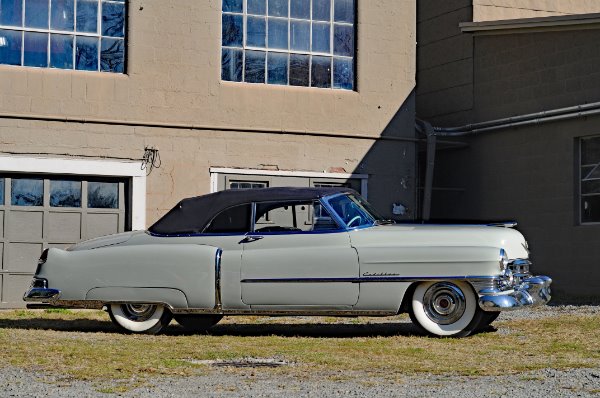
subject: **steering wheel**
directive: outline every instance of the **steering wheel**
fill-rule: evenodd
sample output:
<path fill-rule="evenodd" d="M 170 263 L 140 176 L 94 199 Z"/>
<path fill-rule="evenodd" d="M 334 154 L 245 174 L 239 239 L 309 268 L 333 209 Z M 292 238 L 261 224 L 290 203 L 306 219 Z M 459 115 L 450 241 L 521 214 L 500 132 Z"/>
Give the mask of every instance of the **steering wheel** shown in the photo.
<path fill-rule="evenodd" d="M 362 220 L 362 219 L 360 215 L 358 215 L 354 217 L 347 223 L 347 225 L 349 228 L 352 227 L 355 222 L 358 222 L 359 225 Z"/>

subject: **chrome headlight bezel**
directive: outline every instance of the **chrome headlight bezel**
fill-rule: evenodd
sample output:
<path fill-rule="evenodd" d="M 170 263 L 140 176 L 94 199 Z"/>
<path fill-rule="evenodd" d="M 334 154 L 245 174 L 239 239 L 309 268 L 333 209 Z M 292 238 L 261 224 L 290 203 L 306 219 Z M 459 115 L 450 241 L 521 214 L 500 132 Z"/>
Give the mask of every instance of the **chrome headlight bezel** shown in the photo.
<path fill-rule="evenodd" d="M 503 273 L 508 269 L 509 261 L 508 255 L 507 255 L 506 251 L 502 248 L 501 247 L 499 254 L 499 263 L 500 271 Z"/>

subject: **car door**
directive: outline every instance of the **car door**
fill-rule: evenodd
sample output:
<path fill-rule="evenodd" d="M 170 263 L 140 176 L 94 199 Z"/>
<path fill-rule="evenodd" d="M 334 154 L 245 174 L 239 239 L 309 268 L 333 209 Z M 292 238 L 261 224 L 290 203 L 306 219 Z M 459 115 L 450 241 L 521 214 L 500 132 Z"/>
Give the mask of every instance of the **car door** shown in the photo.
<path fill-rule="evenodd" d="M 254 308 L 265 306 L 276 306 L 282 309 L 309 306 L 314 309 L 349 308 L 359 300 L 359 284 L 355 282 L 359 275 L 359 265 L 356 250 L 351 247 L 349 234 L 337 225 L 318 201 L 303 202 L 255 203 L 255 223 L 253 231 L 243 240 L 242 263 L 241 269 L 242 301 Z"/>

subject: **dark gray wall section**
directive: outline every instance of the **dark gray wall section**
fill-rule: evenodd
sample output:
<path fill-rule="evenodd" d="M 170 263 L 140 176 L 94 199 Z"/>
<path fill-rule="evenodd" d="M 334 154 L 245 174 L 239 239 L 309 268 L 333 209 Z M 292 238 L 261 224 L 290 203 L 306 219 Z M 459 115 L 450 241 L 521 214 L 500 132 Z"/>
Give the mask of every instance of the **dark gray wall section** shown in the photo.
<path fill-rule="evenodd" d="M 522 231 L 530 243 L 535 271 L 553 276 L 557 298 L 563 300 L 600 299 L 600 225 L 578 226 L 578 137 L 600 135 L 600 116 L 568 121 L 515 129 L 507 129 L 461 140 L 469 143 L 467 149 L 439 151 L 436 160 L 435 187 L 460 187 L 465 191 L 434 191 L 432 216 L 439 219 L 474 220 L 517 220 Z M 474 78 L 474 121 L 482 121 L 586 103 L 600 100 L 600 30 L 548 32 L 475 37 Z M 461 124 L 470 122 L 465 118 Z"/>

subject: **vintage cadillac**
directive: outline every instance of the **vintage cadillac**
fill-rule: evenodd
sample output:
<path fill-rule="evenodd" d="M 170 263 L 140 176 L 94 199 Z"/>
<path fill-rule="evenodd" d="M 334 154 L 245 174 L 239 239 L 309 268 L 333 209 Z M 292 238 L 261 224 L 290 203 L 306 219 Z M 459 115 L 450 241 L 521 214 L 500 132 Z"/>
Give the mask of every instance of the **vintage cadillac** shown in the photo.
<path fill-rule="evenodd" d="M 34 278 L 24 298 L 29 307 L 106 308 L 113 322 L 124 331 L 136 333 L 157 333 L 174 319 L 190 330 L 204 330 L 214 325 L 225 315 L 389 316 L 408 311 L 413 322 L 430 335 L 462 337 L 485 328 L 503 311 L 543 305 L 550 300 L 550 277 L 531 275 L 528 247 L 524 237 L 509 225 L 401 225 L 382 218 L 360 195 L 348 188 L 267 188 L 247 190 L 230 190 L 183 200 L 146 231 L 137 231 L 102 237 L 76 244 L 66 250 L 51 248 L 42 253 Z"/>

